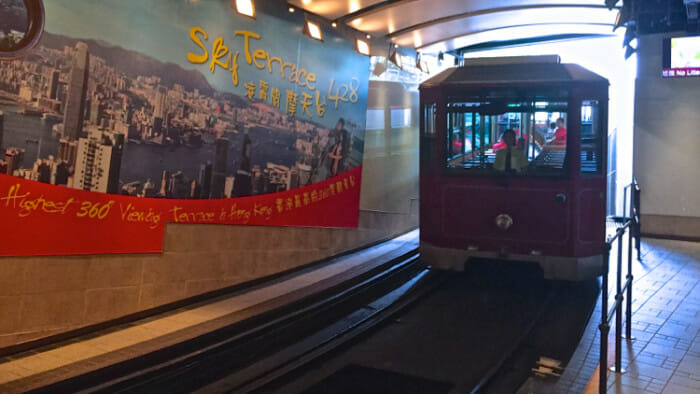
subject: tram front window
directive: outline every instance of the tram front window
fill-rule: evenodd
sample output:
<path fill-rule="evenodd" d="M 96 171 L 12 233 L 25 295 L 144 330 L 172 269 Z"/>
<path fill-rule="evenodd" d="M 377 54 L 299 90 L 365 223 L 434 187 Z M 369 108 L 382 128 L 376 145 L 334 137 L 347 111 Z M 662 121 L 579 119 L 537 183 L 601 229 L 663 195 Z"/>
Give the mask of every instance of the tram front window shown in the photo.
<path fill-rule="evenodd" d="M 532 100 L 528 101 L 493 102 L 472 102 L 450 103 L 447 108 L 447 146 L 446 165 L 450 171 L 506 172 L 504 157 L 517 157 L 518 164 L 515 169 L 509 165 L 507 171 L 516 174 L 539 175 L 559 175 L 563 173 L 566 154 L 566 124 L 567 102 Z"/>

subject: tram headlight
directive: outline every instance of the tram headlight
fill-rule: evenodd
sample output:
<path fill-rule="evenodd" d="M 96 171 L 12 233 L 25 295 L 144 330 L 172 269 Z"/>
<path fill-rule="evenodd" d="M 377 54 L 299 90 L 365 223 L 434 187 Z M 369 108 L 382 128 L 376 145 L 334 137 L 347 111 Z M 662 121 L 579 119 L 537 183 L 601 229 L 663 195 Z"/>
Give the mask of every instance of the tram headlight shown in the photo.
<path fill-rule="evenodd" d="M 495 223 L 497 227 L 504 231 L 509 229 L 512 225 L 513 224 L 513 220 L 511 216 L 507 214 L 499 214 L 495 219 Z"/>

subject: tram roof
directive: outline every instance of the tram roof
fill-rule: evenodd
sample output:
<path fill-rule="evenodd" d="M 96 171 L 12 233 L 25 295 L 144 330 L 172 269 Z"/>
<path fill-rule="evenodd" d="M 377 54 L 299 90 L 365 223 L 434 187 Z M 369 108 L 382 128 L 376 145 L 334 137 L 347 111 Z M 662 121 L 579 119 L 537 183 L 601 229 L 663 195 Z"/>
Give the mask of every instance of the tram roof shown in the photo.
<path fill-rule="evenodd" d="M 495 85 L 500 84 L 509 85 L 521 83 L 540 83 L 544 84 L 559 83 L 591 82 L 608 84 L 608 80 L 576 64 L 548 63 L 525 63 L 519 64 L 471 65 L 450 68 L 423 82 L 421 88 L 452 86 L 476 86 L 484 84 Z"/>

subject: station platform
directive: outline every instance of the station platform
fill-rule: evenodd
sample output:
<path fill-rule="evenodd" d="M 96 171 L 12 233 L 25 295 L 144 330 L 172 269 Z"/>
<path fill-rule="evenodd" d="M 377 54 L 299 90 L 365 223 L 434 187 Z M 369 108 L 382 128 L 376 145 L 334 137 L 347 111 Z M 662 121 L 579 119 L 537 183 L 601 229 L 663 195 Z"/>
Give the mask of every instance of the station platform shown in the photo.
<path fill-rule="evenodd" d="M 677 394 L 700 393 L 700 243 L 642 238 L 641 261 L 635 260 L 633 266 L 633 296 L 632 335 L 636 339 L 628 343 L 624 338 L 622 344 L 622 361 L 623 375 L 609 372 L 607 384 L 608 393 L 648 393 Z M 574 354 L 559 379 L 543 379 L 532 376 L 521 388 L 517 394 L 598 393 L 600 334 L 601 301 L 599 296 L 596 307 Z M 614 364 L 614 319 L 608 341 L 608 368 Z M 611 267 L 609 279 L 610 291 L 609 308 L 614 304 L 615 284 L 615 267 Z"/>
<path fill-rule="evenodd" d="M 418 245 L 418 229 L 393 239 L 359 251 L 331 259 L 279 278 L 215 299 L 147 318 L 29 351 L 0 358 L 0 393 L 25 392 L 125 361 L 193 338 L 277 308 L 339 284 L 416 249 Z"/>

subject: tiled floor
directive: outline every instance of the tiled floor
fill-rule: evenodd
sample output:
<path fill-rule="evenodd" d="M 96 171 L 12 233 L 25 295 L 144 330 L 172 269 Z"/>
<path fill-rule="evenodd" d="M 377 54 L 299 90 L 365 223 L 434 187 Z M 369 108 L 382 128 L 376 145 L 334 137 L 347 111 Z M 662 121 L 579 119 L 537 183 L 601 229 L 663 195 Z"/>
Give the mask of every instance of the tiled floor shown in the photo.
<path fill-rule="evenodd" d="M 200 335 L 222 326 L 240 321 L 253 311 L 261 312 L 332 286 L 404 254 L 418 246 L 418 231 L 416 230 L 397 238 L 352 254 L 336 258 L 324 265 L 304 271 L 259 287 L 240 292 L 234 295 L 197 306 L 128 324 L 116 330 L 86 337 L 78 341 L 69 341 L 63 345 L 0 359 L 0 393 L 11 392 L 20 392 L 39 387 L 152 351 Z"/>
<path fill-rule="evenodd" d="M 632 335 L 637 339 L 630 342 L 622 340 L 622 362 L 623 374 L 609 373 L 607 383 L 609 393 L 700 393 L 700 243 L 650 239 L 642 239 L 642 262 L 635 260 L 632 271 L 634 276 L 633 297 Z M 561 377 L 554 382 L 531 378 L 518 393 L 598 393 L 599 329 L 601 305 L 600 299 L 577 349 Z M 609 342 L 608 361 L 609 366 L 614 363 L 614 318 L 608 342 Z M 612 307 L 614 301 L 615 279 L 614 267 L 611 267 L 610 282 L 610 295 L 608 307 Z M 612 255 L 611 262 L 616 261 Z"/>

